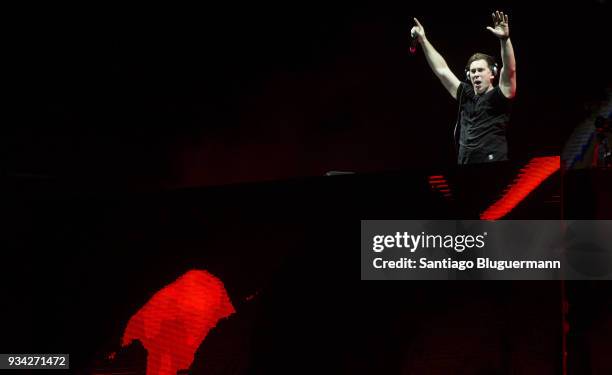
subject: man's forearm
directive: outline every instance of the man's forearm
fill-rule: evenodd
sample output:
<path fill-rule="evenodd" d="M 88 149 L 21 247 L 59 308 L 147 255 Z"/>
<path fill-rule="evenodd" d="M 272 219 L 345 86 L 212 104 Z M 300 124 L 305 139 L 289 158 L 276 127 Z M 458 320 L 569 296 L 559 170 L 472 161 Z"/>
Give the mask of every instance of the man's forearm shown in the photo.
<path fill-rule="evenodd" d="M 448 69 L 448 65 L 444 59 L 435 49 L 429 41 L 426 38 L 421 41 L 421 45 L 423 49 L 426 60 L 434 73 L 439 77 L 444 70 Z"/>
<path fill-rule="evenodd" d="M 505 69 L 508 73 L 513 74 L 516 70 L 516 66 L 514 53 L 512 45 L 509 37 L 505 39 L 500 39 L 502 63 Z"/>

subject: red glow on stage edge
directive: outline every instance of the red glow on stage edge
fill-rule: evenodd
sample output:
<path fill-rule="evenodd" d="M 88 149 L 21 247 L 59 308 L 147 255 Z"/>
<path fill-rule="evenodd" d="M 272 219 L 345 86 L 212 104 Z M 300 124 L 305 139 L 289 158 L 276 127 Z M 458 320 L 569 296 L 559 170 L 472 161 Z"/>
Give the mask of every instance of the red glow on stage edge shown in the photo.
<path fill-rule="evenodd" d="M 496 220 L 501 218 L 511 211 L 546 179 L 555 172 L 560 169 L 560 156 L 551 156 L 549 157 L 537 157 L 532 159 L 525 167 L 521 169 L 515 181 L 509 185 L 501 198 L 495 202 L 480 215 L 480 219 L 485 220 Z"/>

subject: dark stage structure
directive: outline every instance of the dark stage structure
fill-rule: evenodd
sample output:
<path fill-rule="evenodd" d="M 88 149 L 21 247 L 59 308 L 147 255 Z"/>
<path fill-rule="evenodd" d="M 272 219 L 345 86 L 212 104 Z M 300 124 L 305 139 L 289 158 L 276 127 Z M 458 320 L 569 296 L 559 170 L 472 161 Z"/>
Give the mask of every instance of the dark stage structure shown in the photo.
<path fill-rule="evenodd" d="M 289 369 L 297 373 L 311 373 L 321 368 L 334 373 L 386 373 L 455 372 L 459 366 L 466 373 L 496 373 L 515 372 L 560 373 L 562 366 L 564 303 L 571 303 L 566 319 L 569 369 L 610 369 L 598 354 L 610 350 L 606 332 L 610 333 L 609 283 L 536 281 L 508 282 L 358 282 L 355 248 L 359 246 L 359 223 L 362 218 L 477 218 L 513 184 L 528 161 L 517 165 L 509 162 L 493 165 L 361 175 L 338 175 L 273 182 L 141 193 L 73 190 L 68 186 L 46 186 L 41 190 L 22 181 L 6 192 L 5 213 L 10 252 L 4 256 L 2 277 L 7 304 L 4 320 L 21 323 L 6 326 L 3 347 L 15 351 L 62 351 L 70 353 L 73 367 L 79 373 L 111 373 L 125 368 L 143 372 L 152 356 L 140 340 L 123 342 L 128 324 L 138 313 L 157 317 L 145 305 L 184 304 L 204 317 L 215 305 L 200 306 L 198 300 L 212 298 L 210 292 L 191 292 L 178 286 L 179 297 L 169 297 L 163 290 L 187 273 L 205 271 L 221 282 L 231 304 L 231 312 L 212 322 L 206 337 L 192 344 L 194 359 L 182 373 L 204 374 L 241 373 L 267 373 Z M 596 187 L 610 183 L 610 173 L 569 173 L 563 185 L 559 169 L 534 189 L 504 219 L 561 219 L 563 201 L 596 200 L 605 192 L 575 190 L 579 180 L 597 179 Z M 584 204 L 565 205 L 565 217 L 595 217 L 597 210 L 587 212 Z M 176 306 L 154 319 L 189 319 Z M 179 337 L 191 326 L 159 325 Z M 560 195 L 561 190 L 578 194 L 577 199 Z M 165 333 L 164 342 L 171 343 L 174 338 Z"/>

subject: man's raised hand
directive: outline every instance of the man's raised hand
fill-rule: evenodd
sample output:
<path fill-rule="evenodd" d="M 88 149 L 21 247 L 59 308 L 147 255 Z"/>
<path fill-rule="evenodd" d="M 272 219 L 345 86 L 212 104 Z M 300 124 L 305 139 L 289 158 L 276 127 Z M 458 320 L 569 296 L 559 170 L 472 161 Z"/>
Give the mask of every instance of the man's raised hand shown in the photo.
<path fill-rule="evenodd" d="M 416 24 L 411 30 L 411 37 L 415 38 L 416 37 L 420 43 L 421 42 L 422 42 L 425 37 L 425 32 L 424 28 L 418 20 L 419 19 L 414 18 L 414 20 Z"/>
<path fill-rule="evenodd" d="M 497 11 L 492 14 L 493 22 L 494 27 L 488 27 L 486 28 L 496 36 L 501 39 L 507 39 L 510 33 L 509 28 L 508 15 L 506 15 L 502 12 Z"/>

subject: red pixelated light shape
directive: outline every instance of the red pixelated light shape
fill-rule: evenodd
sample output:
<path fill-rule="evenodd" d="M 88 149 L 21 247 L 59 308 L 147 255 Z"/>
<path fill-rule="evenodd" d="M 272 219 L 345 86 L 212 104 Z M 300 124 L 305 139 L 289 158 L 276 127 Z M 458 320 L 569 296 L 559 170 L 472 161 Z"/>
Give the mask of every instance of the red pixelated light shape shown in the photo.
<path fill-rule="evenodd" d="M 207 335 L 210 330 L 215 327 L 220 319 L 226 318 L 235 312 L 222 281 L 206 271 L 200 270 L 190 270 L 175 281 L 154 294 L 152 298 L 130 319 L 124 332 L 122 340 L 122 346 L 127 346 L 134 340 L 139 340 L 148 352 L 147 363 L 147 375 L 175 375 L 178 370 L 189 368 L 194 358 L 195 352 Z"/>
<path fill-rule="evenodd" d="M 548 157 L 537 157 L 532 159 L 525 167 L 521 169 L 515 181 L 508 186 L 502 197 L 491 205 L 480 215 L 480 219 L 485 220 L 496 220 L 501 218 L 510 212 L 546 179 L 555 172 L 560 169 L 560 156 L 550 156 Z"/>
<path fill-rule="evenodd" d="M 433 175 L 428 177 L 428 181 L 431 189 L 440 193 L 447 199 L 452 200 L 452 192 L 450 186 L 448 182 L 443 175 Z"/>

